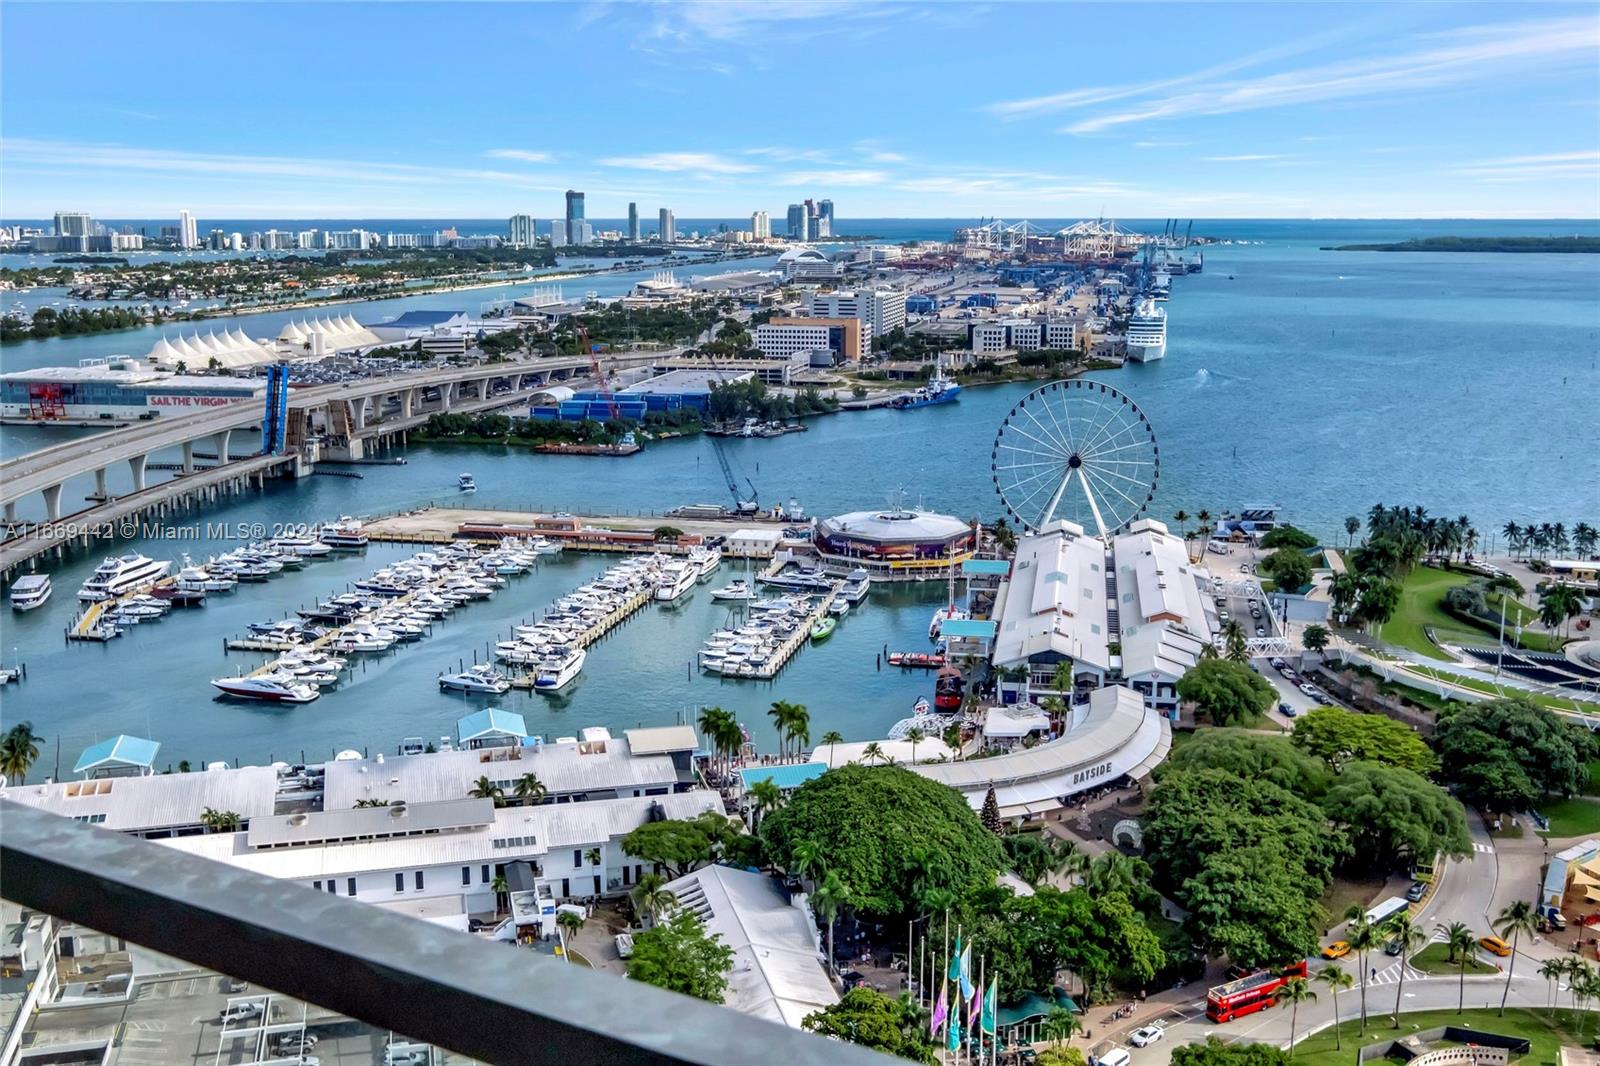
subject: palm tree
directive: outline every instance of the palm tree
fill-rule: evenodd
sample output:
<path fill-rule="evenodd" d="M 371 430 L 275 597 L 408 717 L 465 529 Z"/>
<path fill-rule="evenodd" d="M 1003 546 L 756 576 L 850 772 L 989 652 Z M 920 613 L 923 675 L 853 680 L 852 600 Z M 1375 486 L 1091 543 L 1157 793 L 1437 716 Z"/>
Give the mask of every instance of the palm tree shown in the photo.
<path fill-rule="evenodd" d="M 828 930 L 828 957 L 830 969 L 835 967 L 834 933 L 835 922 L 841 908 L 848 904 L 849 895 L 848 890 L 836 872 L 830 871 L 812 893 L 811 900 L 819 919 L 827 922 Z"/>
<path fill-rule="evenodd" d="M 25 784 L 26 774 L 41 753 L 30 722 L 22 721 L 10 728 L 0 739 L 0 773 L 9 785 L 14 777 L 16 784 Z"/>
<path fill-rule="evenodd" d="M 636 911 L 648 917 L 653 926 L 662 914 L 677 903 L 676 895 L 666 888 L 667 881 L 662 875 L 651 872 L 642 875 L 629 895 Z"/>
<path fill-rule="evenodd" d="M 1230 619 L 1225 628 L 1225 657 L 1232 662 L 1243 664 L 1248 662 L 1249 656 L 1246 641 L 1242 627 L 1236 619 Z"/>
<path fill-rule="evenodd" d="M 903 738 L 911 744 L 911 762 L 916 763 L 915 753 L 917 744 L 926 739 L 926 733 L 919 727 L 910 727 Z"/>
<path fill-rule="evenodd" d="M 238 813 L 225 810 L 220 811 L 206 806 L 201 814 L 200 821 L 203 827 L 209 832 L 217 833 L 238 831 L 242 824 L 242 817 Z"/>
<path fill-rule="evenodd" d="M 1302 1002 L 1314 1002 L 1319 997 L 1304 978 L 1295 978 L 1288 981 L 1277 990 L 1274 997 L 1276 1002 L 1287 1002 L 1291 1007 L 1291 1026 L 1289 1042 L 1289 1054 L 1293 1058 L 1296 1035 L 1298 1007 Z"/>
<path fill-rule="evenodd" d="M 599 866 L 604 858 L 600 848 L 596 847 L 587 850 L 584 856 L 585 860 L 592 866 Z"/>
<path fill-rule="evenodd" d="M 1083 1029 L 1083 1024 L 1078 1015 L 1058 1005 L 1050 1010 L 1041 1026 L 1041 1034 L 1053 1041 L 1057 1049 L 1061 1048 Z"/>
<path fill-rule="evenodd" d="M 822 736 L 820 743 L 829 747 L 829 769 L 833 769 L 834 750 L 838 744 L 844 743 L 844 739 L 838 731 L 830 730 Z"/>
<path fill-rule="evenodd" d="M 1448 962 L 1459 962 L 1460 972 L 1459 977 L 1458 1014 L 1464 1009 L 1464 979 L 1467 966 L 1471 960 L 1475 942 L 1472 930 L 1462 922 L 1454 922 L 1446 926 L 1442 923 L 1436 924 L 1436 929 L 1443 934 L 1443 941 L 1448 951 Z"/>
<path fill-rule="evenodd" d="M 1498 1016 L 1503 1016 L 1514 969 L 1517 946 L 1521 935 L 1525 932 L 1531 936 L 1536 932 L 1537 920 L 1536 908 L 1526 900 L 1517 900 L 1502 909 L 1493 924 L 1494 932 L 1502 938 L 1510 937 L 1512 951 L 1507 968 L 1507 979 Z"/>
<path fill-rule="evenodd" d="M 815 840 L 807 838 L 797 841 L 792 848 L 788 872 L 801 879 L 802 883 L 809 877 L 814 883 L 819 880 L 825 872 L 826 866 L 821 844 Z"/>
<path fill-rule="evenodd" d="M 727 772 L 731 758 L 737 752 L 742 740 L 737 721 L 732 713 L 719 707 L 710 707 L 703 711 L 699 720 L 702 733 L 720 759 L 723 773 Z"/>
<path fill-rule="evenodd" d="M 1514 556 L 1521 545 L 1522 540 L 1521 527 L 1514 521 L 1508 521 L 1501 531 L 1507 542 L 1508 551 Z"/>
<path fill-rule="evenodd" d="M 781 700 L 772 702 L 767 713 L 773 723 L 779 739 L 779 752 L 781 757 L 787 757 L 788 727 L 791 718 L 790 703 Z"/>
<path fill-rule="evenodd" d="M 1180 534 L 1180 538 L 1187 541 L 1186 526 L 1191 517 L 1184 509 L 1180 509 L 1174 514 L 1173 519 L 1179 526 Z"/>
<path fill-rule="evenodd" d="M 1415 923 L 1408 911 L 1402 911 L 1389 920 L 1384 926 L 1391 941 L 1399 946 L 1400 967 L 1393 1021 L 1393 1027 L 1398 1028 L 1400 1023 L 1400 1010 L 1407 963 L 1410 957 L 1427 943 L 1427 933 Z"/>
<path fill-rule="evenodd" d="M 1361 530 L 1361 520 L 1355 516 L 1347 516 L 1344 521 L 1344 527 L 1347 533 L 1347 547 L 1353 546 L 1353 537 Z"/>
<path fill-rule="evenodd" d="M 1553 958 L 1543 962 L 1538 969 L 1537 974 L 1547 981 L 1547 1008 L 1551 1017 L 1553 1017 L 1555 1001 L 1557 997 L 1557 983 L 1568 974 L 1568 960 L 1564 958 Z"/>
<path fill-rule="evenodd" d="M 1592 974 L 1588 963 L 1579 958 L 1566 959 L 1566 972 L 1568 979 L 1569 996 L 1575 1010 L 1577 1006 L 1583 977 Z"/>
<path fill-rule="evenodd" d="M 1051 868 L 1053 872 L 1064 875 L 1076 883 L 1080 883 L 1092 864 L 1090 855 L 1076 846 L 1072 841 L 1062 838 L 1051 844 Z"/>
<path fill-rule="evenodd" d="M 1369 981 L 1368 952 L 1382 941 L 1376 928 L 1366 919 L 1365 912 L 1358 904 L 1352 904 L 1346 913 L 1347 923 L 1345 938 L 1360 960 L 1361 981 L 1360 985 L 1361 999 L 1361 1019 L 1360 1032 L 1364 1035 L 1367 1022 L 1366 992 Z"/>
<path fill-rule="evenodd" d="M 569 964 L 571 957 L 569 946 L 569 937 L 577 932 L 584 924 L 585 919 L 581 915 L 569 910 L 560 910 L 555 918 L 563 956 Z"/>
<path fill-rule="evenodd" d="M 515 796 L 525 805 L 535 805 L 543 802 L 548 793 L 547 787 L 540 781 L 536 775 L 530 772 L 519 777 L 514 787 Z"/>
<path fill-rule="evenodd" d="M 770 811 L 777 809 L 783 802 L 783 792 L 772 779 L 768 778 L 753 783 L 748 790 L 751 812 L 751 832 L 757 834 L 763 816 Z"/>
<path fill-rule="evenodd" d="M 786 728 L 790 739 L 794 745 L 794 754 L 798 760 L 803 746 L 810 743 L 809 726 L 810 722 L 808 709 L 802 704 L 793 703 L 789 705 L 789 716 Z"/>
<path fill-rule="evenodd" d="M 1211 524 L 1212 516 L 1207 509 L 1203 508 L 1196 513 L 1195 518 L 1198 524 L 1197 535 L 1202 533 L 1211 528 Z M 1209 534 L 1206 535 L 1209 540 Z"/>
<path fill-rule="evenodd" d="M 1348 990 L 1355 982 L 1348 972 L 1337 966 L 1325 966 L 1317 974 L 1317 979 L 1329 987 L 1333 996 L 1334 1016 L 1334 1027 L 1336 1042 L 1336 1050 L 1342 1050 L 1342 1038 L 1339 1027 L 1338 993 L 1342 990 Z"/>
<path fill-rule="evenodd" d="M 862 752 L 862 760 L 869 763 L 882 761 L 887 757 L 881 746 L 878 742 L 874 741 L 866 745 Z"/>
<path fill-rule="evenodd" d="M 497 916 L 507 909 L 505 902 L 509 892 L 509 884 L 503 874 L 497 873 L 489 886 L 496 896 L 496 912 Z"/>
<path fill-rule="evenodd" d="M 502 806 L 504 799 L 504 789 L 484 775 L 477 780 L 469 791 L 469 795 L 473 798 L 488 798 L 494 801 L 496 807 Z"/>

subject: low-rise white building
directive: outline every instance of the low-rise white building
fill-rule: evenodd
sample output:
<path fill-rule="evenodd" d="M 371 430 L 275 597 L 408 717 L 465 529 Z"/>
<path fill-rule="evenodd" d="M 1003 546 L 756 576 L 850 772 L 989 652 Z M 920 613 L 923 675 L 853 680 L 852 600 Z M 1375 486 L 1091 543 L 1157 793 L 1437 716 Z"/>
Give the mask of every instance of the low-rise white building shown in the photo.
<path fill-rule="evenodd" d="M 1020 319 L 1010 318 L 973 323 L 969 329 L 970 350 L 977 354 L 1010 351 L 1032 351 L 1042 349 L 1074 349 L 1079 347 L 1080 323 L 1072 319 Z"/>
<path fill-rule="evenodd" d="M 810 314 L 819 317 L 851 317 L 861 321 L 863 336 L 869 339 L 906 326 L 906 292 L 890 289 L 871 290 L 838 290 L 813 294 L 810 304 Z"/>
<path fill-rule="evenodd" d="M 774 528 L 741 528 L 730 534 L 723 549 L 724 553 L 731 557 L 758 558 L 771 558 L 775 553 L 782 538 L 781 530 Z"/>

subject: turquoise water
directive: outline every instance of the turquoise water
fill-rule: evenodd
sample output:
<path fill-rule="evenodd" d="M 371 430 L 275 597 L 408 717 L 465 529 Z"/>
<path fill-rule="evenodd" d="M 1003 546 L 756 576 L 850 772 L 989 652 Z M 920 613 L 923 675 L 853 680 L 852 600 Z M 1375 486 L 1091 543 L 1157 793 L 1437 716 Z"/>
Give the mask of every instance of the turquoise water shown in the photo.
<path fill-rule="evenodd" d="M 1374 502 L 1423 504 L 1433 513 L 1470 515 L 1485 533 L 1516 521 L 1599 521 L 1600 261 L 1592 256 L 1328 253 L 1319 244 L 1469 230 L 1467 224 L 1260 223 L 1248 237 L 1269 243 L 1207 248 L 1207 272 L 1175 281 L 1167 359 L 1101 375 L 1144 407 L 1161 441 L 1162 473 L 1155 514 L 1278 503 L 1288 518 L 1330 537 Z M 402 735 L 440 736 L 476 703 L 436 692 L 434 676 L 605 564 L 594 558 L 563 559 L 445 622 L 434 637 L 370 664 L 352 683 L 303 708 L 262 708 L 213 701 L 207 680 L 257 661 L 221 653 L 221 638 L 336 589 L 401 551 L 375 546 L 364 560 L 325 562 L 141 628 L 105 647 L 64 644 L 75 588 L 98 560 L 81 557 L 62 569 L 48 607 L 4 622 L 3 659 L 27 662 L 31 679 L 5 693 L 4 718 L 30 718 L 69 766 L 84 745 L 119 730 L 162 740 L 164 761 L 322 757 L 343 746 L 390 750 Z M 880 649 L 924 647 L 927 618 L 943 589 L 876 594 L 825 646 L 805 649 L 772 685 L 711 681 L 687 669 L 696 645 L 724 617 L 703 589 L 678 610 L 653 606 L 596 648 L 574 689 L 559 699 L 516 693 L 503 698 L 536 732 L 567 735 L 584 725 L 664 724 L 711 702 L 736 709 L 761 744 L 772 745 L 763 710 L 779 697 L 810 706 L 813 738 L 832 728 L 855 740 L 878 736 L 932 685 L 929 677 L 874 667 Z M 995 426 L 1028 386 L 966 390 L 957 404 L 909 412 L 880 411 L 815 419 L 808 434 L 729 443 L 730 455 L 769 503 L 796 497 L 813 514 L 881 505 L 892 492 L 966 518 L 997 514 L 986 461 Z M 455 474 L 471 469 L 481 488 L 473 502 L 574 510 L 649 511 L 727 496 L 708 440 L 663 443 L 632 459 L 603 461 L 481 449 L 413 447 L 408 467 L 371 469 L 361 481 L 319 476 L 204 515 L 201 521 L 309 521 L 455 500 Z M 1477 233 L 1596 231 L 1591 225 L 1478 223 Z M 165 557 L 218 550 L 219 545 L 142 542 L 140 550 Z M 9 452 L 61 438 L 23 428 L 0 438 Z"/>

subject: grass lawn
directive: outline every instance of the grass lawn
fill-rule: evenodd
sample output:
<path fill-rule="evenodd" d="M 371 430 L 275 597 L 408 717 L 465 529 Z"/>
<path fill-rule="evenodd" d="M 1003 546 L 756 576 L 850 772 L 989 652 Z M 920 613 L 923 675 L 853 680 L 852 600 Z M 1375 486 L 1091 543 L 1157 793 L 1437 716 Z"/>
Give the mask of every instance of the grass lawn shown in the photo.
<path fill-rule="evenodd" d="M 1442 943 L 1432 943 L 1411 957 L 1410 964 L 1417 970 L 1431 974 L 1460 975 L 1460 960 L 1449 962 L 1447 947 Z M 1493 966 L 1488 965 L 1473 957 L 1469 957 L 1466 969 L 1467 975 L 1491 974 L 1496 972 Z"/>
<path fill-rule="evenodd" d="M 1528 1055 L 1512 1060 L 1519 1066 L 1558 1066 L 1558 1049 L 1562 1042 L 1579 1044 L 1578 1025 L 1586 1023 L 1592 1034 L 1595 1023 L 1591 1017 L 1572 1010 L 1556 1010 L 1552 1020 L 1544 1010 L 1508 1009 L 1502 1018 L 1495 1010 L 1469 1010 L 1460 1014 L 1452 1010 L 1403 1013 L 1401 1029 L 1392 1029 L 1386 1016 L 1369 1017 L 1368 1030 L 1364 1037 L 1359 1032 L 1359 1021 L 1345 1022 L 1339 1028 L 1344 1050 L 1335 1051 L 1335 1032 L 1331 1026 L 1297 1044 L 1293 1061 L 1304 1066 L 1346 1066 L 1355 1061 L 1356 1049 L 1374 1043 L 1388 1043 L 1417 1031 L 1445 1025 L 1463 1025 L 1483 1031 L 1525 1038 L 1531 1045 Z"/>
<path fill-rule="evenodd" d="M 1572 699 L 1560 699 L 1509 686 L 1497 687 L 1494 683 L 1425 667 L 1410 666 L 1414 672 L 1463 688 L 1482 693 L 1492 697 L 1513 696 L 1525 698 L 1548 709 L 1569 712 L 1574 711 L 1574 702 L 1595 708 L 1593 701 L 1578 698 Z"/>
<path fill-rule="evenodd" d="M 1567 799 L 1541 804 L 1540 811 L 1550 822 L 1549 836 L 1560 838 L 1587 836 L 1600 832 L 1600 800 L 1583 797 L 1572 797 Z"/>
<path fill-rule="evenodd" d="M 1600 759 L 1588 762 L 1589 782 L 1585 792 L 1590 795 L 1600 795 Z"/>
<path fill-rule="evenodd" d="M 1395 615 L 1381 628 L 1380 637 L 1387 642 L 1405 647 L 1431 658 L 1448 660 L 1449 656 L 1429 641 L 1425 629 L 1431 627 L 1443 635 L 1478 636 L 1442 610 L 1442 600 L 1450 588 L 1467 585 L 1472 579 L 1467 575 L 1420 566 L 1408 576 L 1403 585 Z"/>

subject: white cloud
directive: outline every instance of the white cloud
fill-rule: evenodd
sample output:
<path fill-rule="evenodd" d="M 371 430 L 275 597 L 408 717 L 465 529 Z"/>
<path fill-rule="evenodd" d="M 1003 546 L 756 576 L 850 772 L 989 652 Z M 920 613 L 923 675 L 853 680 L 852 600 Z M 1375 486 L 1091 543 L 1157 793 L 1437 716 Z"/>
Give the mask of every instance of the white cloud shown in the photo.
<path fill-rule="evenodd" d="M 1201 161 L 1210 162 L 1250 162 L 1274 160 L 1282 160 L 1290 157 L 1278 154 L 1247 153 L 1243 154 L 1208 156 L 1201 157 Z"/>
<path fill-rule="evenodd" d="M 781 146 L 764 146 L 744 150 L 742 154 L 767 158 L 782 162 L 802 161 L 831 164 L 838 162 L 830 153 L 819 149 L 798 149 Z"/>
<path fill-rule="evenodd" d="M 661 152 L 629 156 L 610 157 L 597 160 L 603 166 L 665 172 L 692 171 L 719 174 L 751 173 L 760 170 L 758 166 L 737 163 L 714 154 L 695 152 Z"/>
<path fill-rule="evenodd" d="M 799 172 L 784 174 L 777 183 L 786 186 L 808 185 L 857 187 L 881 185 L 890 178 L 886 172 L 879 170 L 860 169 Z"/>
<path fill-rule="evenodd" d="M 1425 49 L 1377 58 L 1339 62 L 1250 79 L 1198 84 L 1192 91 L 1151 98 L 1071 123 L 1062 132 L 1090 134 L 1146 121 L 1223 114 L 1446 87 L 1474 81 L 1503 79 L 1513 70 L 1537 64 L 1544 71 L 1563 61 L 1593 62 L 1597 48 L 1593 20 L 1588 16 L 1469 28 Z M 1153 83 L 1130 95 L 1151 96 L 1150 90 L 1164 88 L 1166 83 Z"/>
<path fill-rule="evenodd" d="M 1453 173 L 1476 178 L 1493 183 L 1520 182 L 1563 177 L 1600 177 L 1600 151 L 1585 150 L 1571 152 L 1523 155 L 1486 159 L 1451 168 Z"/>
<path fill-rule="evenodd" d="M 544 163 L 552 161 L 553 157 L 550 153 L 541 151 L 533 151 L 520 149 L 499 148 L 486 151 L 484 155 L 489 158 L 505 159 L 533 163 Z"/>

